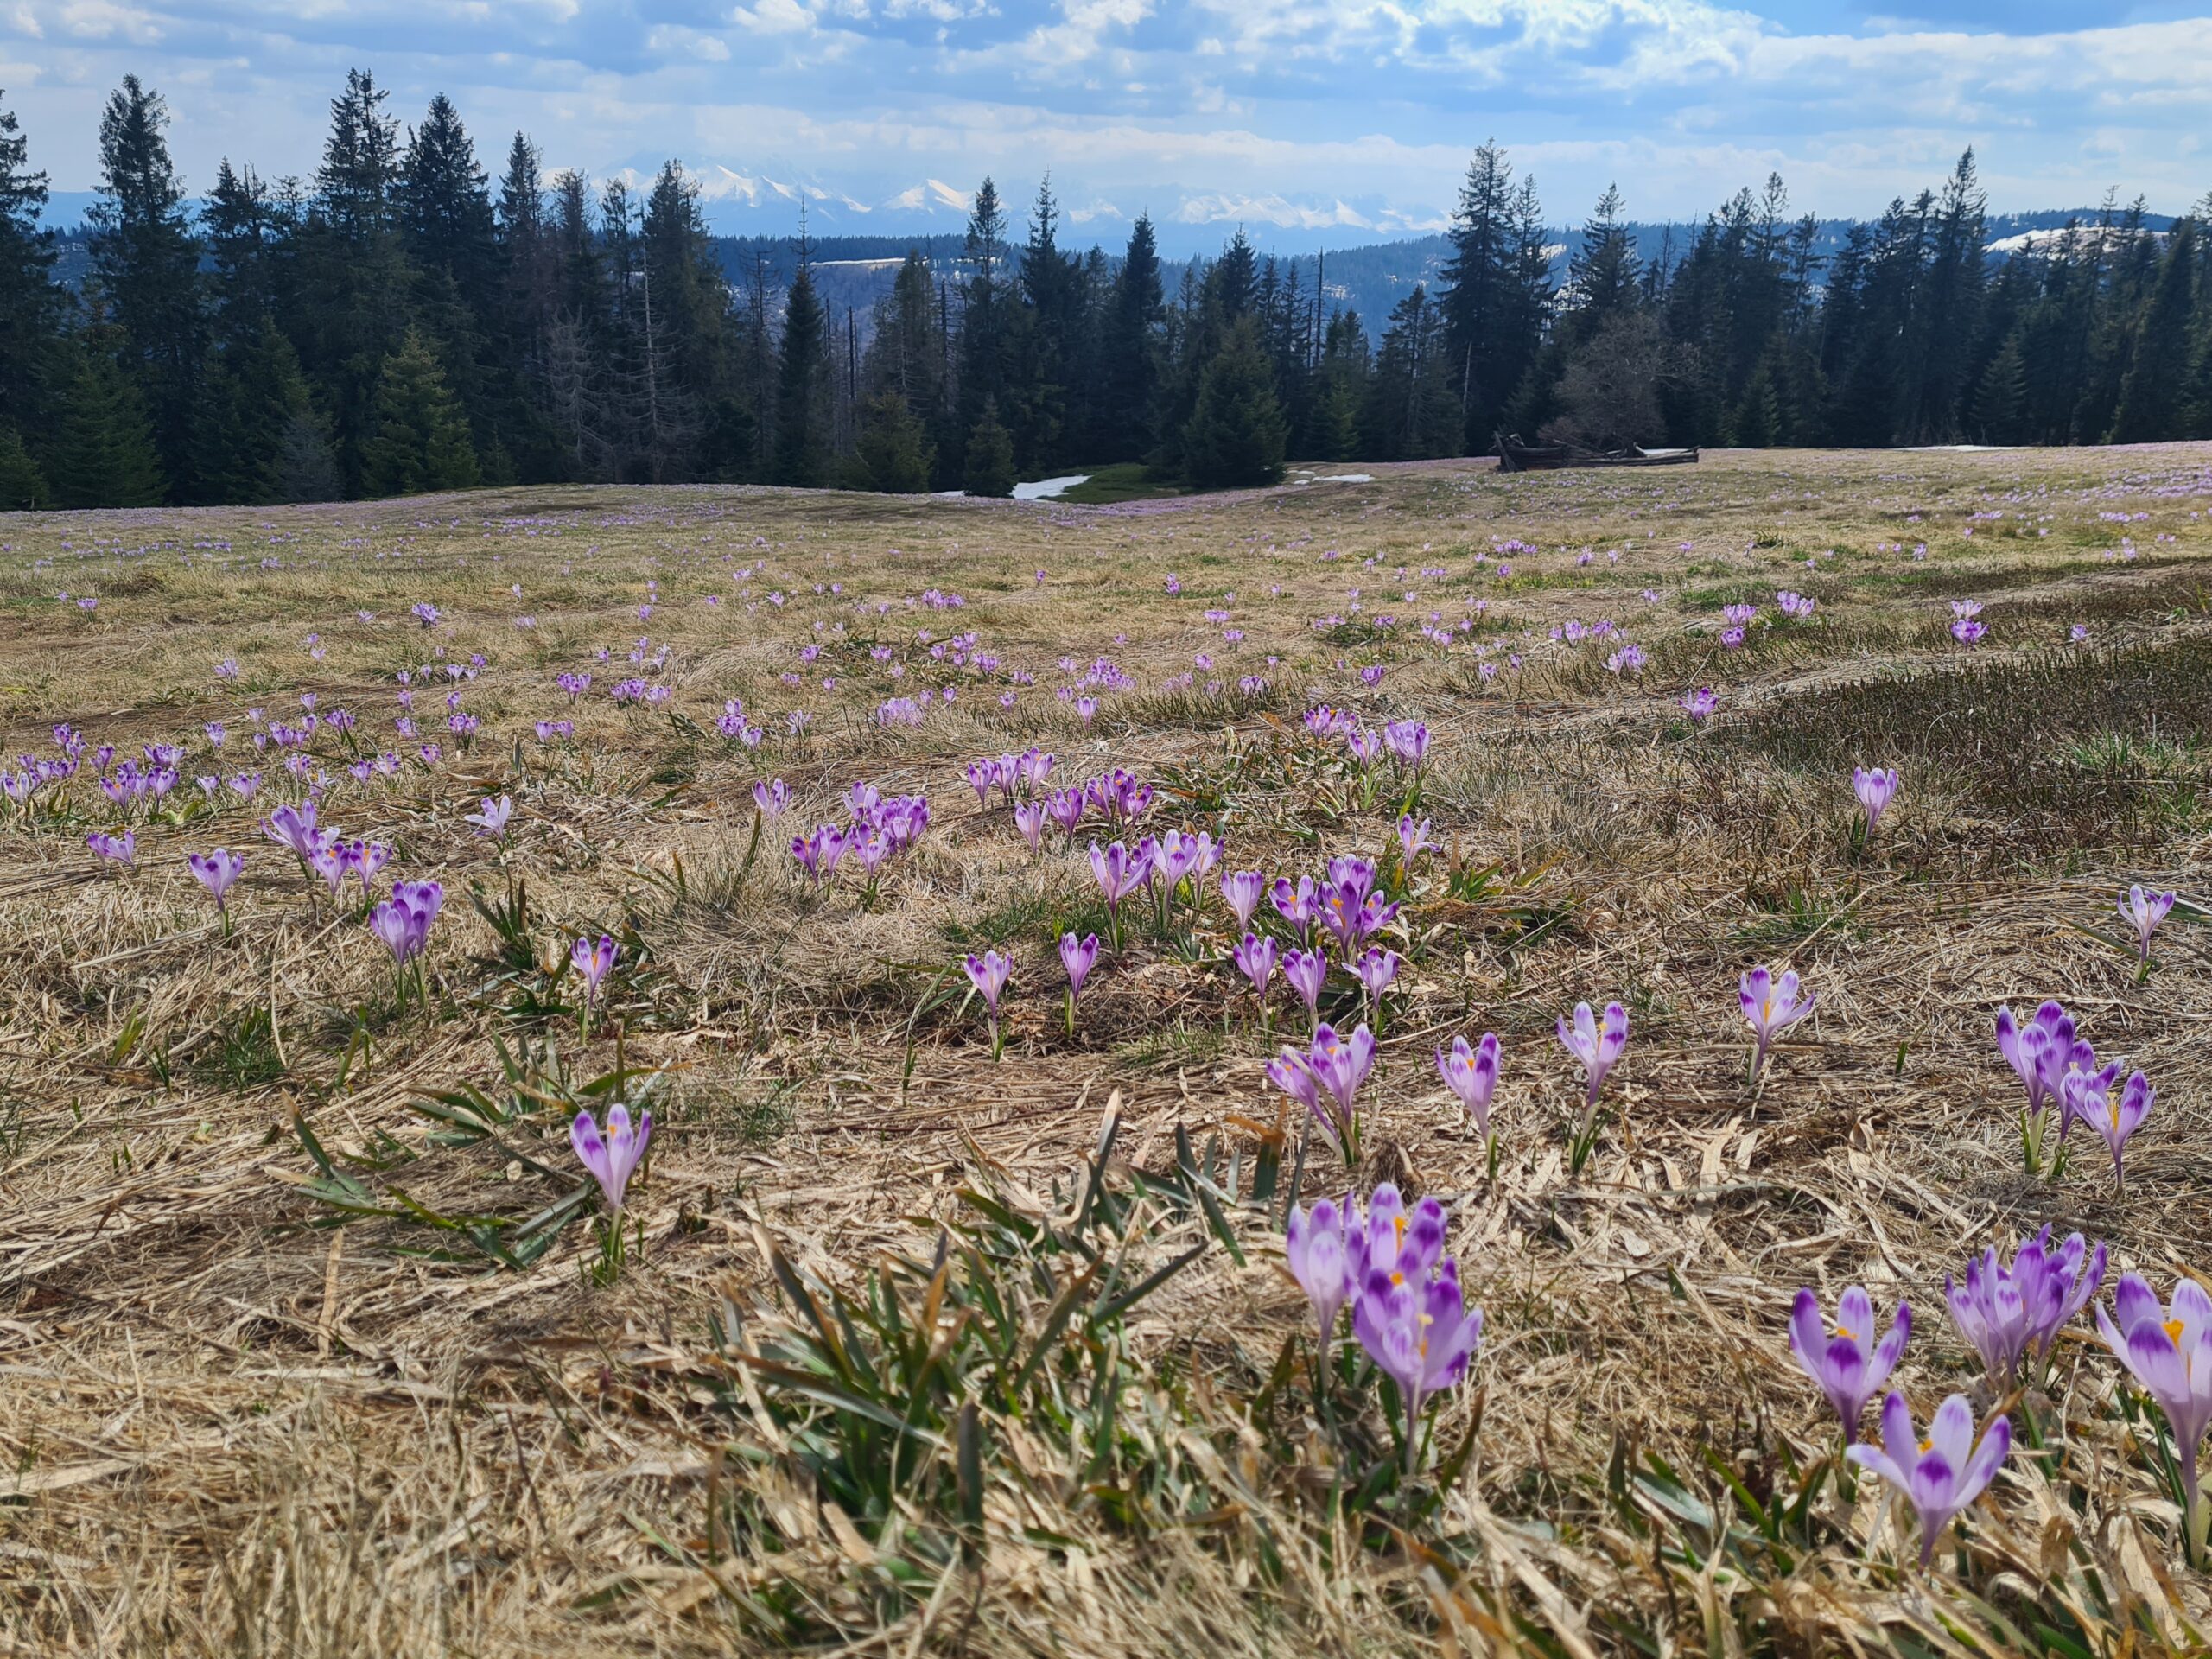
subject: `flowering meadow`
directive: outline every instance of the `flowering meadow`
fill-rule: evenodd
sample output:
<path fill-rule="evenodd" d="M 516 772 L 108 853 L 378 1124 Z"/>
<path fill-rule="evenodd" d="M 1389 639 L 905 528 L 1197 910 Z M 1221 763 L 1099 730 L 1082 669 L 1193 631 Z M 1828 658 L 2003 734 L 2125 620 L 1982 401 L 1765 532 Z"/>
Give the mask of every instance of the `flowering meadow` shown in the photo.
<path fill-rule="evenodd" d="M 2212 1414 L 2205 1041 L 2212 774 L 2212 448 L 1708 456 L 1695 468 L 1502 477 L 1471 461 L 1106 508 L 708 488 L 493 492 L 329 507 L 0 516 L 0 1643 L 37 1654 L 1163 1653 L 2184 1655 L 2212 1641 L 2203 1441 Z"/>

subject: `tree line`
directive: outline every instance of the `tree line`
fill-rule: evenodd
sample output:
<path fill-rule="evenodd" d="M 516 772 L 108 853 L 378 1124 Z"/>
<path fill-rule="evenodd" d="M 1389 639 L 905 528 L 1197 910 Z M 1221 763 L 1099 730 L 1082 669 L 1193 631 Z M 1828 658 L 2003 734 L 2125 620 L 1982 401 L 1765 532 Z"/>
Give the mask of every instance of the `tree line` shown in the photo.
<path fill-rule="evenodd" d="M 1017 478 L 1126 461 L 1199 486 L 1271 481 L 1288 458 L 1384 461 L 1485 453 L 1501 432 L 1590 444 L 2081 443 L 2212 435 L 2212 250 L 2194 216 L 2153 233 L 2139 205 L 2106 207 L 2001 258 L 1986 251 L 1985 203 L 1969 151 L 1940 188 L 1897 201 L 1825 257 L 1776 176 L 1645 257 L 1611 188 L 1586 221 L 1562 274 L 1535 188 L 1494 143 L 1476 149 L 1452 219 L 1450 258 L 1433 285 L 1413 285 L 1378 327 L 1332 300 L 1325 261 L 1261 257 L 1241 231 L 1167 290 L 1150 220 L 1138 218 L 1120 255 L 1070 248 L 1048 181 L 1017 231 L 992 181 L 982 181 L 957 258 L 909 251 L 868 322 L 830 313 L 817 289 L 802 221 L 795 275 L 772 288 L 757 256 L 727 270 L 692 183 L 672 161 L 644 189 L 544 168 L 536 145 L 518 132 L 495 183 L 448 99 L 404 129 L 370 73 L 349 73 L 315 173 L 273 181 L 226 158 L 205 198 L 189 198 L 169 156 L 162 97 L 127 76 L 101 113 L 99 201 L 87 217 L 86 277 L 73 291 L 56 280 L 46 188 L 16 117 L 0 103 L 0 507 L 283 502 L 397 494 L 503 482 L 704 480 L 1006 494 Z"/>

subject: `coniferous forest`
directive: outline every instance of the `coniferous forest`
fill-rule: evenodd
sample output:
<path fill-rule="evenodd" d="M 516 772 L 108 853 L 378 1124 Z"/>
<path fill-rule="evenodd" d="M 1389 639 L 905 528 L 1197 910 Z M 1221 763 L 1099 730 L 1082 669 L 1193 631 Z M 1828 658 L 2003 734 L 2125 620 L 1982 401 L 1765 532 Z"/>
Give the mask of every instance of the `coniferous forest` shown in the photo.
<path fill-rule="evenodd" d="M 1457 200 L 1446 269 L 1376 318 L 1332 303 L 1324 261 L 1261 257 L 1241 232 L 1169 289 L 1150 222 L 1138 218 L 1122 250 L 1071 248 L 1048 184 L 1022 213 L 983 180 L 957 258 L 910 253 L 865 321 L 824 307 L 797 225 L 798 270 L 786 286 L 726 264 L 681 167 L 671 161 L 644 190 L 545 169 L 530 137 L 515 134 L 495 177 L 447 99 L 404 124 L 368 73 L 349 73 L 313 174 L 276 181 L 228 159 L 196 198 L 172 165 L 162 95 L 127 77 L 100 117 L 100 200 L 85 226 L 85 280 L 63 285 L 29 136 L 0 101 L 0 508 L 283 502 L 378 496 L 509 482 L 702 480 L 1006 494 L 1017 479 L 1122 461 L 1198 487 L 1273 480 L 1288 459 L 1383 461 L 1486 453 L 1500 431 L 1592 444 L 1834 445 L 2085 443 L 2212 436 L 2212 248 L 2194 217 L 2153 232 L 2140 209 L 2106 208 L 2001 257 L 1986 248 L 1985 202 L 1969 151 L 1940 188 L 1898 200 L 1826 255 L 1777 177 L 1726 202 L 1675 245 L 1640 251 L 1617 188 L 1594 205 L 1562 275 L 1535 189 L 1495 143 L 1477 149 Z"/>

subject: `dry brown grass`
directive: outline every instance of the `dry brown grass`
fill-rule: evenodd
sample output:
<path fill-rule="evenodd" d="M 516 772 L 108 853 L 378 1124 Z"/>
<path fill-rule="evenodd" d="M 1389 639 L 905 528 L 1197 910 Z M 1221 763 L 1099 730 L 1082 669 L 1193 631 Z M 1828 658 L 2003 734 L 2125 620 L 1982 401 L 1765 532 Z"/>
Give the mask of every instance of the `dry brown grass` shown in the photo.
<path fill-rule="evenodd" d="M 1389 468 L 1374 483 L 1198 498 L 1131 510 L 899 500 L 741 490 L 525 492 L 313 509 L 0 517 L 0 715 L 8 751 L 49 751 L 57 721 L 128 752 L 313 691 L 389 736 L 393 673 L 441 648 L 491 660 L 465 693 L 484 728 L 472 752 L 363 790 L 340 777 L 327 816 L 447 884 L 429 1009 L 393 1007 L 379 949 L 252 825 L 270 798 L 141 826 L 137 872 L 101 873 L 83 841 L 107 804 L 75 779 L 67 816 L 0 828 L 0 1640 L 11 1653 L 274 1655 L 842 1652 L 1997 1652 L 2078 1608 L 2088 1651 L 2195 1651 L 2209 1605 L 2173 1560 L 2171 1515 L 2115 1411 L 2115 1368 L 2093 1340 L 2071 1344 L 2042 1405 L 2060 1448 L 2044 1464 L 2018 1456 L 1931 1580 L 1897 1566 L 1878 1503 L 1823 1498 L 1823 1532 L 1783 1567 L 1674 1514 L 1641 1459 L 1667 1460 L 1717 1510 L 1716 1461 L 1755 1492 L 1821 1455 L 1832 1433 L 1781 1340 L 1790 1295 L 1863 1281 L 1920 1314 L 1901 1376 L 1923 1412 L 1962 1388 L 1995 1405 L 1948 1325 L 1941 1287 L 1972 1249 L 2055 1222 L 2110 1240 L 2119 1263 L 2163 1282 L 2201 1269 L 2207 1103 L 2193 1061 L 2212 991 L 2195 928 L 2171 923 L 2157 972 L 2139 984 L 2120 955 L 2073 927 L 2139 878 L 2187 890 L 2202 868 L 2212 741 L 2212 448 L 1712 458 L 1694 470 L 1499 480 L 1479 465 Z M 1465 868 L 1499 868 L 1486 893 L 1426 891 L 1370 1096 L 1379 1165 L 1443 1198 L 1471 1298 L 1489 1311 L 1476 1387 L 1446 1406 L 1439 1441 L 1475 1451 L 1418 1525 L 1369 1532 L 1331 1506 L 1323 1427 L 1284 1395 L 1259 1399 L 1284 1339 L 1310 1318 L 1280 1266 L 1280 1203 L 1231 1210 L 1240 1268 L 1195 1211 L 1146 1207 L 1146 1250 L 1207 1252 L 1137 1306 L 1123 1408 L 1157 1446 L 1180 1515 L 1116 1519 L 1077 1482 L 1001 1470 L 949 1560 L 919 1499 L 865 1537 L 804 1474 L 790 1427 L 732 1357 L 772 1330 L 766 1249 L 855 1291 L 893 1255 L 926 1259 L 964 1187 L 995 1187 L 1039 1216 L 1064 1215 L 1113 1101 L 1114 1175 L 1173 1178 L 1178 1132 L 1236 1151 L 1249 1176 L 1268 1048 L 1219 961 L 1217 905 L 1201 950 L 1141 940 L 1086 991 L 1078 1033 L 1061 1029 L 1058 926 L 1097 910 L 1081 854 L 1027 852 L 1001 809 L 976 810 L 967 759 L 1034 742 L 1173 785 L 1158 823 L 1224 836 L 1235 866 L 1313 869 L 1325 853 L 1377 852 L 1390 817 L 1287 764 L 1306 699 L 1418 716 L 1435 739 L 1423 810 Z M 575 1185 L 559 1122 L 540 1113 L 502 1146 L 435 1142 L 414 1104 L 468 1080 L 494 1092 L 494 1041 L 556 1040 L 574 1076 L 665 1067 L 639 1256 L 595 1284 L 580 1221 L 524 1272 L 402 1219 L 338 1220 L 295 1123 L 371 1188 L 448 1215 L 526 1217 Z M 2021 1174 L 1997 1005 L 2057 996 L 2160 1089 L 2123 1205 L 2105 1168 L 2081 1158 L 2056 1185 Z M 866 911 L 802 891 L 776 837 L 747 859 L 755 775 L 791 785 L 792 829 L 833 811 L 847 784 L 927 790 L 935 823 Z M 635 971 L 578 1053 L 573 1014 L 536 1021 L 516 1005 L 493 929 L 467 904 L 524 881 L 541 950 L 567 931 L 625 931 Z M 1552 1019 L 1580 999 L 1629 1004 L 1625 1108 L 1579 1182 L 1563 1154 L 1573 1085 Z M 1493 1187 L 1429 1051 L 1494 1028 L 1506 1041 L 1505 1155 Z M 1794 963 L 1821 1005 L 1754 1097 L 1733 980 L 1761 961 Z M 910 732 L 871 712 L 895 688 L 862 649 L 834 643 L 791 688 L 798 647 L 842 620 L 963 695 Z M 979 1018 L 927 993 L 963 948 L 1014 952 L 1007 1055 L 993 1066 Z M 912 649 L 912 630 L 973 630 L 1036 683 L 1004 709 Z M 1139 682 L 1084 728 L 1052 695 L 1059 657 L 1111 656 Z M 1441 654 L 1413 636 L 1430 609 L 1490 601 L 1482 634 L 1526 661 L 1484 682 L 1470 645 Z M 1821 601 L 1815 623 L 1711 644 L 1718 605 L 1796 587 Z M 601 696 L 639 633 L 672 650 L 666 709 L 625 713 Z M 1265 674 L 1265 706 L 1224 713 L 1161 685 L 1211 651 L 1217 675 Z M 1896 762 L 1905 792 L 1869 850 L 1855 847 L 1848 770 Z M 182 866 L 219 842 L 247 850 L 225 939 Z M 1639 682 L 1552 625 L 1613 617 L 1652 654 Z M 569 713 L 550 681 L 564 667 L 597 676 L 572 749 L 541 749 L 531 722 Z M 1335 646 L 1307 625 L 1361 600 L 1403 620 L 1375 645 Z M 512 790 L 518 828 L 504 852 L 461 822 L 486 790 Z M 711 717 L 741 694 L 772 736 L 751 758 L 714 735 Z M 1971 657 L 1942 632 L 1961 595 L 1994 625 Z M 1724 710 L 1693 734 L 1674 707 L 1689 684 L 1724 692 Z M 1495 537 L 1541 549 L 1495 580 L 1471 556 Z M 1309 1198 L 1343 1180 L 1317 1148 L 1303 1166 Z M 1233 590 L 1235 652 L 1200 613 Z M 966 600 L 957 612 L 905 603 L 928 588 Z M 427 635 L 406 617 L 417 599 L 448 614 Z"/>

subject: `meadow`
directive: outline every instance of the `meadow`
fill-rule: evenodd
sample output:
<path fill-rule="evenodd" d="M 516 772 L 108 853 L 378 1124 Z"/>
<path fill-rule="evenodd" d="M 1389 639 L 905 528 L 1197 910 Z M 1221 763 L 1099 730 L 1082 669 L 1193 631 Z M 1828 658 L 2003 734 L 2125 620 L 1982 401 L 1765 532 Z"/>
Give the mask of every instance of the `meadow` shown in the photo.
<path fill-rule="evenodd" d="M 521 490 L 315 507 L 0 515 L 0 1648 L 36 1655 L 1160 1654 L 2190 1654 L 2212 1625 L 2191 1478 L 2212 1357 L 2196 1277 L 2208 1262 L 2205 855 L 2212 798 L 2212 445 L 2053 451 L 1709 454 L 1696 467 L 1499 477 L 1483 461 L 1375 467 L 1368 479 L 1090 506 L 703 488 Z M 2115 906 L 2131 883 L 2179 899 L 2144 935 Z"/>

